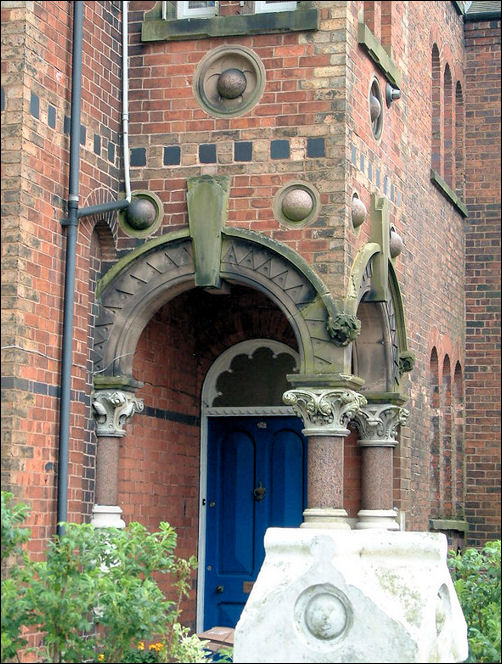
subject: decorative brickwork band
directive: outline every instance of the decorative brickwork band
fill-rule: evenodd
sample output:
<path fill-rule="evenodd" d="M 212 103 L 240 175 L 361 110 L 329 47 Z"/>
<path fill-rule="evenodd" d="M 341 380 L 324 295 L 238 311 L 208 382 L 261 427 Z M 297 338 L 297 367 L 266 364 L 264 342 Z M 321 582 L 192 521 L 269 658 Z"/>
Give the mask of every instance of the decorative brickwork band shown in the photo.
<path fill-rule="evenodd" d="M 124 427 L 128 419 L 132 417 L 134 413 L 143 411 L 144 407 L 144 403 L 133 394 L 122 390 L 102 390 L 93 393 L 92 402 L 93 412 L 96 422 L 96 432 L 97 436 L 115 437 L 122 437 L 126 435 Z"/>
<path fill-rule="evenodd" d="M 362 395 L 349 389 L 338 388 L 328 389 L 301 388 L 289 390 L 283 394 L 283 402 L 292 407 L 297 415 L 302 418 L 305 425 L 304 433 L 308 436 L 320 436 L 324 435 L 345 437 L 350 433 L 346 426 L 367 402 Z"/>
<path fill-rule="evenodd" d="M 408 419 L 409 411 L 393 404 L 385 403 L 387 404 L 366 404 L 353 416 L 353 421 L 360 433 L 359 446 L 374 446 L 381 447 L 386 446 L 395 447 L 397 444 L 397 429 L 399 425 L 404 425 Z"/>

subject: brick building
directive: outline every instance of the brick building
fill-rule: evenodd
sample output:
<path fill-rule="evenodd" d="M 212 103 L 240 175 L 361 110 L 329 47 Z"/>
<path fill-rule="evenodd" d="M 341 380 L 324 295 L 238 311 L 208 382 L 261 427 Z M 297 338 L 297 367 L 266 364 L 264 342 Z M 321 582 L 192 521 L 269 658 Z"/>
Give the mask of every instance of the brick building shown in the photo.
<path fill-rule="evenodd" d="M 178 555 L 197 555 L 201 564 L 185 619 L 196 628 L 235 623 L 263 558 L 263 535 L 267 526 L 380 528 L 446 532 L 452 546 L 479 546 L 500 534 L 500 2 L 6 2 L 2 7 L 2 487 L 32 505 L 33 553 L 42 553 L 59 520 L 90 521 L 105 527 L 135 520 L 152 529 L 167 520 L 179 533 Z M 215 594 L 214 588 L 230 587 L 221 569 L 237 575 L 239 588 Z"/>

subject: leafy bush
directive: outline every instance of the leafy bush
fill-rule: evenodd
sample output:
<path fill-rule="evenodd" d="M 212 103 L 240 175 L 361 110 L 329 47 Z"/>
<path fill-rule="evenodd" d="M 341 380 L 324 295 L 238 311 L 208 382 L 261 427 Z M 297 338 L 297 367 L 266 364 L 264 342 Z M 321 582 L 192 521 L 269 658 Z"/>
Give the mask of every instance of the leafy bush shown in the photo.
<path fill-rule="evenodd" d="M 492 663 L 501 661 L 501 566 L 501 540 L 488 542 L 481 551 L 474 548 L 467 549 L 463 552 L 457 553 L 450 551 L 448 562 L 454 584 L 468 627 L 469 658 L 466 662 Z"/>
<path fill-rule="evenodd" d="M 42 662 L 102 662 L 169 661 L 192 662 L 208 661 L 203 642 L 179 624 L 181 599 L 189 594 L 191 571 L 196 567 L 195 557 L 185 560 L 174 555 L 177 535 L 168 523 L 161 523 L 158 532 L 150 533 L 140 523 L 130 523 L 126 529 L 97 529 L 89 524 L 66 523 L 62 536 L 56 536 L 49 543 L 45 561 L 32 561 L 24 554 L 22 564 L 12 563 L 7 578 L 2 581 L 2 661 L 13 658 L 26 642 L 20 635 L 21 626 L 35 625 L 44 635 L 42 643 L 35 649 Z M 20 553 L 22 544 L 29 538 L 29 531 L 18 528 L 29 511 L 25 505 L 11 505 L 12 495 L 2 493 L 2 559 L 14 553 Z M 177 601 L 167 600 L 155 579 L 160 575 L 167 576 L 176 592 Z M 161 640 L 144 650 L 144 642 L 155 638 Z"/>

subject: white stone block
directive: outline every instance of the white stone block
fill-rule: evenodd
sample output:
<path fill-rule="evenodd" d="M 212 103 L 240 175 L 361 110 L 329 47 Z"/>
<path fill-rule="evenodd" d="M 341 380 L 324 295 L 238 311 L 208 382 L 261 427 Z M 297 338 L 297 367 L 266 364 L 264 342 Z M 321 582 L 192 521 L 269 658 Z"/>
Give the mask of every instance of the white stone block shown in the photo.
<path fill-rule="evenodd" d="M 390 662 L 463 662 L 468 656 L 467 628 L 446 563 L 447 538 L 439 533 L 396 532 L 382 530 L 354 531 L 270 528 L 265 535 L 266 558 L 235 630 L 234 663 L 315 662 Z"/>

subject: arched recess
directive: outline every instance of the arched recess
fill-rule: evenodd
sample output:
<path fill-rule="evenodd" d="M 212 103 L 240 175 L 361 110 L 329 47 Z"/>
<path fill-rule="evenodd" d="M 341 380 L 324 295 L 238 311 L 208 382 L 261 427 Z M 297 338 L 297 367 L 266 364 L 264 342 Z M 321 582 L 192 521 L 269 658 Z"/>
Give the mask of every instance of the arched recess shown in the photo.
<path fill-rule="evenodd" d="M 352 372 L 366 381 L 360 392 L 376 394 L 400 392 L 401 374 L 412 369 L 413 363 L 412 354 L 408 352 L 406 327 L 402 300 L 398 280 L 392 262 L 388 260 L 387 273 L 387 299 L 378 301 L 374 297 L 374 279 L 373 260 L 380 252 L 380 246 L 376 243 L 368 243 L 359 253 L 354 262 L 351 274 L 349 291 L 346 300 L 346 310 L 357 316 L 361 323 L 361 331 L 352 346 Z"/>
<path fill-rule="evenodd" d="M 195 287 L 195 271 L 191 241 L 188 229 L 156 238 L 132 252 L 116 264 L 101 281 L 98 288 L 99 311 L 94 348 L 95 382 L 123 384 L 133 381 L 132 366 L 136 346 L 143 329 L 155 312 L 172 298 L 187 290 Z M 328 333 L 328 319 L 336 314 L 335 306 L 324 284 L 305 261 L 292 250 L 281 244 L 254 232 L 227 228 L 222 233 L 220 275 L 224 285 L 242 284 L 263 292 L 283 311 L 291 325 L 297 340 L 300 355 L 299 372 L 308 375 L 331 374 L 335 372 L 347 373 L 347 350 L 335 345 Z"/>

